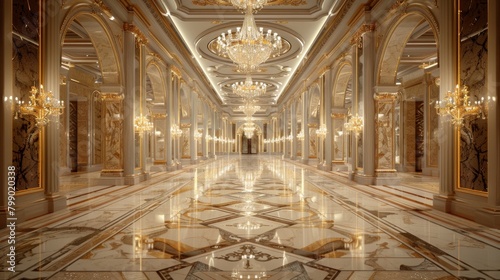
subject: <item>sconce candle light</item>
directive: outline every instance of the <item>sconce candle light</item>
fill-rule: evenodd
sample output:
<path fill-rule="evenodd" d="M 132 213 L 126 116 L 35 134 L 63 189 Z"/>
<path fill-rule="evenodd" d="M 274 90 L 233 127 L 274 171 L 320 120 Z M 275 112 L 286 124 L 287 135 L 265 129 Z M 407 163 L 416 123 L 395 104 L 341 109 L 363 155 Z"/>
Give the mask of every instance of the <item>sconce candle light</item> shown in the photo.
<path fill-rule="evenodd" d="M 455 127 L 461 127 L 464 123 L 464 118 L 470 116 L 474 116 L 478 117 L 481 116 L 485 118 L 487 114 L 487 104 L 489 100 L 484 103 L 484 99 L 473 102 L 470 101 L 469 91 L 467 86 L 459 87 L 461 86 L 457 84 L 454 92 L 448 91 L 444 100 L 437 100 L 435 103 L 435 108 L 438 115 L 443 116 L 451 116 L 451 123 L 455 125 Z"/>
<path fill-rule="evenodd" d="M 34 86 L 31 87 L 31 89 L 28 103 L 21 102 L 19 109 L 21 116 L 28 115 L 34 116 L 36 121 L 36 126 L 39 128 L 47 125 L 49 121 L 49 117 L 54 116 L 58 116 L 62 115 L 64 107 L 64 101 L 60 101 L 53 96 L 52 92 L 48 92 L 44 91 L 43 87 L 44 86 L 40 85 L 40 91 Z"/>

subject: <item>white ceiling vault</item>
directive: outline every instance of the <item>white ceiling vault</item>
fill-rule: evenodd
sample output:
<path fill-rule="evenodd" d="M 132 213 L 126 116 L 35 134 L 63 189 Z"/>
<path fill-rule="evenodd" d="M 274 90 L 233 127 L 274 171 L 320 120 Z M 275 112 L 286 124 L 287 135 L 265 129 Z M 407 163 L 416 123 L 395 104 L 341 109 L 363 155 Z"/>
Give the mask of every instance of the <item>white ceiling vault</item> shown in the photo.
<path fill-rule="evenodd" d="M 237 67 L 229 58 L 219 56 L 214 50 L 213 45 L 218 36 L 230 29 L 234 30 L 242 25 L 244 14 L 231 5 L 229 0 L 155 0 L 166 10 L 161 12 L 167 14 L 182 39 L 208 80 L 220 100 L 232 116 L 244 115 L 237 107 L 243 104 L 243 99 L 232 93 L 231 85 L 236 82 L 242 82 L 245 78 L 245 73 L 238 72 Z M 260 67 L 259 71 L 252 73 L 252 80 L 259 82 L 267 83 L 267 93 L 255 99 L 257 105 L 261 105 L 261 110 L 254 115 L 268 115 L 298 67 L 308 52 L 330 16 L 340 7 L 343 1 L 337 0 L 268 0 L 267 4 L 254 15 L 258 28 L 263 27 L 265 31 L 269 29 L 279 34 L 285 42 L 283 47 L 285 51 L 279 56 L 270 59 Z"/>

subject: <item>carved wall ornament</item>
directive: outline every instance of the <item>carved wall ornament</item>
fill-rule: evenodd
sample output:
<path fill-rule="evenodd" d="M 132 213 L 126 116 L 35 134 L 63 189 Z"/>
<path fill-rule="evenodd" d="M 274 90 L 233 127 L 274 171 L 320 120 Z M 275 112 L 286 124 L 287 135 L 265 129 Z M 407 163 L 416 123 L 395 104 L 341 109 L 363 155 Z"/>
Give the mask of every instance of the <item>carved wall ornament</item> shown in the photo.
<path fill-rule="evenodd" d="M 124 31 L 130 32 L 134 34 L 136 39 L 136 43 L 140 45 L 144 45 L 147 44 L 148 41 L 146 37 L 142 32 L 136 25 L 128 23 L 124 23 L 123 26 Z"/>
<path fill-rule="evenodd" d="M 397 92 L 392 93 L 384 92 L 382 93 L 375 93 L 374 95 L 374 99 L 380 101 L 393 101 L 398 99 L 399 95 L 399 93 Z"/>
<path fill-rule="evenodd" d="M 371 24 L 363 24 L 354 34 L 350 42 L 352 44 L 350 45 L 355 45 L 359 48 L 363 48 L 363 39 L 362 35 L 367 32 L 371 32 L 375 30 L 375 24 L 373 23 Z"/>

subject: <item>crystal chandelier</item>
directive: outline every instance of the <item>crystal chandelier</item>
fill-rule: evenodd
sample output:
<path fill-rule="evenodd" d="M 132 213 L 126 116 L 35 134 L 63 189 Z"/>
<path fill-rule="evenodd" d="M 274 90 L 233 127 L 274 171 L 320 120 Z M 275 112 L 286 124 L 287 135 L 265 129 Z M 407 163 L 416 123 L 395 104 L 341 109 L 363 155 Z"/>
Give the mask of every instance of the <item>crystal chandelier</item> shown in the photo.
<path fill-rule="evenodd" d="M 142 135 L 143 132 L 147 131 L 151 131 L 153 128 L 153 123 L 149 121 L 147 117 L 142 115 L 136 117 L 134 121 L 134 127 L 135 131 Z"/>
<path fill-rule="evenodd" d="M 244 125 L 243 129 L 244 133 L 247 138 L 252 138 L 254 134 L 255 128 L 255 124 L 252 122 L 246 122 Z"/>
<path fill-rule="evenodd" d="M 21 102 L 20 107 L 20 115 L 30 115 L 35 116 L 36 126 L 40 128 L 48 124 L 50 116 L 59 116 L 63 113 L 64 105 L 64 101 L 60 101 L 53 96 L 52 92 L 45 92 L 42 85 L 40 85 L 40 93 L 34 85 L 31 88 L 28 104 Z"/>
<path fill-rule="evenodd" d="M 262 9 L 263 7 L 267 2 L 267 0 L 231 0 L 231 4 L 237 8 L 241 10 L 246 11 L 249 7 L 254 11 L 256 11 Z"/>
<path fill-rule="evenodd" d="M 261 82 L 253 82 L 251 76 L 247 75 L 245 80 L 244 82 L 234 83 L 232 86 L 233 93 L 244 98 L 248 100 L 266 93 L 267 86 L 265 83 Z"/>
<path fill-rule="evenodd" d="M 354 131 L 356 135 L 363 129 L 363 122 L 362 118 L 358 116 L 358 114 L 357 113 L 355 117 L 351 117 L 348 122 L 344 124 L 344 127 L 349 131 Z"/>
<path fill-rule="evenodd" d="M 327 133 L 327 129 L 325 124 L 321 124 L 319 129 L 316 130 L 316 133 L 319 137 L 323 138 L 325 137 Z"/>
<path fill-rule="evenodd" d="M 272 53 L 276 56 L 281 53 L 282 43 L 281 37 L 269 30 L 265 34 L 262 27 L 258 29 L 255 22 L 252 12 L 252 5 L 247 5 L 244 19 L 242 27 L 238 27 L 234 34 L 230 29 L 227 34 L 223 32 L 217 39 L 217 47 L 219 55 L 228 57 L 238 65 L 240 71 L 245 72 L 254 72 L 258 70 L 259 66 L 263 63 L 270 57 Z"/>
<path fill-rule="evenodd" d="M 253 114 L 259 110 L 260 110 L 260 106 L 254 105 L 249 102 L 248 101 L 245 105 L 239 106 L 239 110 L 243 111 L 247 117 L 251 117 Z"/>
<path fill-rule="evenodd" d="M 195 141 L 199 141 L 202 137 L 202 133 L 198 132 L 200 131 L 195 131 L 194 134 L 194 136 L 193 136 L 195 140 Z"/>

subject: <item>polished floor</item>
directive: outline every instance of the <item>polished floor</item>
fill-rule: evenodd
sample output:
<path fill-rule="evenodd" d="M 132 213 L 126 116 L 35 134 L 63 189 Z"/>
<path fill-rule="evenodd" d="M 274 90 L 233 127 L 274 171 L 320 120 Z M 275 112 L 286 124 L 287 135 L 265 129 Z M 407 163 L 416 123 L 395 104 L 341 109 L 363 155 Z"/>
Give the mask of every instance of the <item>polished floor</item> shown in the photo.
<path fill-rule="evenodd" d="M 220 157 L 214 161 L 167 173 L 157 173 L 147 182 L 131 186 L 104 186 L 82 187 L 86 180 L 73 176 L 74 189 L 67 180 L 68 209 L 29 221 L 18 225 L 16 237 L 16 273 L 1 271 L 1 279 L 287 279 L 500 279 L 500 232 L 448 214 L 433 210 L 424 194 L 401 195 L 401 186 L 382 188 L 357 185 L 340 175 L 287 161 L 268 155 Z M 6 263 L 8 248 L 6 240 L 7 231 L 3 229 L 0 249 L 2 266 Z"/>

